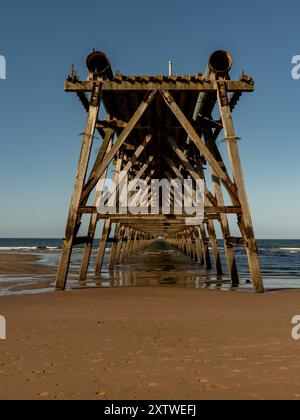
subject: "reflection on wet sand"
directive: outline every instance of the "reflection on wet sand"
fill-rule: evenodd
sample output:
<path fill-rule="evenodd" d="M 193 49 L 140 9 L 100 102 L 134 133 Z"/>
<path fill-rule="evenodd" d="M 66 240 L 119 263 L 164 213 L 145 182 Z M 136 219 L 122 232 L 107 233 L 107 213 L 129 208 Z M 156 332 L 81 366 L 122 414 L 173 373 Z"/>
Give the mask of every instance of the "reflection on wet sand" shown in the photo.
<path fill-rule="evenodd" d="M 87 281 L 82 283 L 78 282 L 78 275 L 82 258 L 82 249 L 76 249 L 73 254 L 69 275 L 68 290 L 83 288 L 162 287 L 172 287 L 220 290 L 251 291 L 250 277 L 245 265 L 246 257 L 238 247 L 236 250 L 240 276 L 240 284 L 239 288 L 233 288 L 228 274 L 217 276 L 215 268 L 208 270 L 196 262 L 175 250 L 162 241 L 157 241 L 144 250 L 139 252 L 122 264 L 116 266 L 113 270 L 109 270 L 110 249 L 106 250 L 102 274 L 98 278 L 94 275 L 97 252 L 96 247 L 92 253 L 92 259 Z M 25 294 L 46 293 L 54 291 L 55 278 L 60 252 L 56 250 L 52 251 L 36 252 L 32 255 L 16 254 L 12 256 L 0 254 L 2 261 L 8 265 L 0 277 L 0 296 Z M 295 256 L 287 252 L 280 253 L 264 248 L 261 252 L 262 270 L 267 292 L 285 289 L 299 289 L 300 281 L 300 271 Z M 226 267 L 225 253 L 220 245 L 222 264 Z M 287 268 L 282 268 L 286 262 Z"/>
<path fill-rule="evenodd" d="M 222 289 L 226 290 L 231 289 L 231 283 L 228 276 L 218 276 L 204 267 L 185 256 L 172 248 L 164 242 L 158 241 L 145 250 L 137 254 L 131 258 L 124 264 L 119 265 L 112 270 L 105 270 L 100 277 L 89 275 L 87 281 L 76 285 L 76 281 L 72 282 L 71 288 L 84 287 L 178 287 L 199 288 Z M 246 286 L 246 279 L 241 285 Z"/>

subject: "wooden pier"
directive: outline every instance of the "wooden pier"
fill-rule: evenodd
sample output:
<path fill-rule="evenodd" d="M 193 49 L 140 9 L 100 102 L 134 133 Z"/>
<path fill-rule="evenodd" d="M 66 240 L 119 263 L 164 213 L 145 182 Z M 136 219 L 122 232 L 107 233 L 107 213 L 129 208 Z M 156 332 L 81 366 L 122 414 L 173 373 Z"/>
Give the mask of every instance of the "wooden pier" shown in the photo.
<path fill-rule="evenodd" d="M 82 146 L 56 282 L 56 290 L 65 290 L 73 247 L 79 244 L 84 244 L 83 256 L 79 277 L 81 282 L 86 281 L 97 225 L 100 221 L 102 228 L 102 236 L 99 243 L 95 274 L 99 275 L 102 269 L 107 242 L 113 242 L 109 265 L 111 270 L 139 250 L 158 238 L 163 238 L 171 245 L 187 255 L 200 265 L 204 265 L 209 269 L 215 268 L 218 275 L 229 273 L 234 287 L 239 285 L 239 276 L 234 251 L 236 245 L 246 247 L 250 273 L 254 291 L 258 293 L 264 293 L 257 248 L 238 147 L 238 138 L 234 128 L 232 114 L 243 92 L 254 92 L 254 81 L 244 73 L 238 81 L 231 80 L 229 74 L 232 64 L 232 57 L 226 51 L 218 51 L 211 55 L 205 74 L 187 75 L 126 76 L 119 73 L 113 74 L 109 60 L 104 53 L 95 51 L 87 57 L 87 66 L 89 71 L 87 81 L 80 81 L 74 69 L 65 83 L 65 92 L 75 92 L 87 113 L 87 119 L 82 141 Z M 131 182 L 143 181 L 148 184 L 153 179 L 204 181 L 204 217 L 200 224 L 198 220 L 187 222 L 187 214 L 161 213 L 153 214 L 145 209 L 137 214 L 120 212 L 120 200 L 116 193 L 107 198 L 118 211 L 102 215 L 97 205 L 105 193 L 104 189 L 99 188 L 99 181 L 107 179 L 112 169 L 119 194 L 125 176 Z M 223 237 L 227 268 L 222 266 L 215 224 L 219 224 Z M 229 215 L 235 215 L 241 237 L 232 237 Z M 91 218 L 86 236 L 78 236 L 84 214 Z M 149 210 L 154 199 L 150 189 L 140 193 L 140 200 L 147 203 Z M 222 156 L 218 142 L 223 136 L 227 146 L 228 159 Z M 93 142 L 99 142 L 99 136 L 101 140 L 95 161 L 91 163 Z M 172 209 L 177 198 L 172 192 L 170 201 Z M 102 105 L 106 115 L 105 119 L 100 118 Z M 225 164 L 227 160 L 231 163 L 228 169 Z M 210 256 L 209 244 L 213 250 Z"/>

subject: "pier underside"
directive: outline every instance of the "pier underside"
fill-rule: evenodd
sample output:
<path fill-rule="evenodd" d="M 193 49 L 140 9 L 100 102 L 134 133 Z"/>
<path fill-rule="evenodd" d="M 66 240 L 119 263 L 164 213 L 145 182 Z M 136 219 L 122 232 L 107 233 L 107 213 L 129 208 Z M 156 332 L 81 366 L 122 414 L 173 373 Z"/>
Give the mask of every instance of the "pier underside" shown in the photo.
<path fill-rule="evenodd" d="M 56 285 L 58 290 L 66 288 L 72 250 L 75 245 L 85 245 L 79 277 L 80 282 L 86 282 L 98 222 L 102 230 L 95 266 L 95 276 L 101 276 L 107 247 L 111 243 L 109 268 L 112 272 L 116 266 L 126 264 L 130 257 L 161 238 L 165 240 L 164 245 L 184 254 L 193 262 L 194 269 L 214 270 L 217 276 L 227 275 L 234 287 L 239 285 L 239 276 L 234 251 L 234 246 L 244 246 L 247 252 L 250 276 L 254 291 L 260 292 L 264 290 L 253 227 L 238 149 L 238 139 L 234 128 L 232 114 L 243 92 L 252 92 L 254 88 L 253 79 L 243 74 L 238 82 L 230 80 L 229 73 L 232 62 L 231 56 L 224 51 L 218 51 L 211 56 L 208 69 L 205 74 L 182 76 L 125 76 L 119 73 L 113 74 L 108 59 L 103 53 L 95 52 L 89 56 L 87 62 L 89 73 L 87 81 L 80 81 L 74 69 L 65 84 L 65 91 L 76 93 L 87 113 L 87 120 L 69 214 Z M 201 211 L 191 214 L 187 209 L 185 198 L 174 188 L 180 184 L 184 190 L 187 185 L 192 203 L 197 201 L 201 184 L 202 204 Z M 89 217 L 88 233 L 84 236 L 79 235 L 83 217 Z M 232 236 L 230 221 L 234 216 L 240 233 L 238 237 Z M 225 260 L 225 265 L 222 260 L 217 237 L 222 235 Z M 101 138 L 96 158 L 93 163 L 91 153 L 94 142 L 99 142 Z M 220 149 L 221 132 L 227 147 L 227 157 Z M 109 176 L 113 178 L 114 186 L 107 190 L 106 181 Z M 171 187 L 166 199 L 164 187 L 166 181 Z M 163 182 L 154 193 L 154 180 Z M 106 117 L 101 119 L 100 106 L 105 109 Z M 154 271 L 161 267 L 152 266 Z"/>

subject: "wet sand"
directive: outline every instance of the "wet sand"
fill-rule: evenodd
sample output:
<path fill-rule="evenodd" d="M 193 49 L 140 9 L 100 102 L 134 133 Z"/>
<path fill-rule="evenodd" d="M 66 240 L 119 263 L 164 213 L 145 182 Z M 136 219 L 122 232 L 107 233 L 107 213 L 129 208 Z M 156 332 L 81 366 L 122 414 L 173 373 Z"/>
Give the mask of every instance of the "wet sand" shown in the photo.
<path fill-rule="evenodd" d="M 47 274 L 50 272 L 54 272 L 54 269 L 39 263 L 40 259 L 40 256 L 21 254 L 0 254 L 0 275 L 6 275 L 4 276 L 15 275 L 24 275 Z"/>
<path fill-rule="evenodd" d="M 42 263 L 42 257 L 37 255 L 23 254 L 0 254 L 0 297 L 7 294 L 26 292 L 32 290 L 33 292 L 41 290 L 47 290 L 53 282 L 55 277 L 56 268 L 52 266 Z"/>
<path fill-rule="evenodd" d="M 162 287 L 135 287 L 86 289 L 29 296 L 14 296 L 0 298 L 0 314 L 7 318 L 7 341 L 0 341 L 0 399 L 274 399 L 300 399 L 300 343 L 291 339 L 291 318 L 300 312 L 300 291 L 280 291 L 263 295 L 255 295 L 249 292 L 197 289 L 166 284 Z M 179 257 L 175 254 L 169 258 L 161 254 L 160 261 L 170 262 Z M 171 268 L 162 267 L 157 276 L 163 276 Z M 142 277 L 145 267 L 136 266 L 136 270 Z M 154 255 L 151 263 L 154 270 L 157 262 Z M 130 262 L 137 265 L 138 258 Z M 193 266 L 186 260 L 187 268 Z"/>

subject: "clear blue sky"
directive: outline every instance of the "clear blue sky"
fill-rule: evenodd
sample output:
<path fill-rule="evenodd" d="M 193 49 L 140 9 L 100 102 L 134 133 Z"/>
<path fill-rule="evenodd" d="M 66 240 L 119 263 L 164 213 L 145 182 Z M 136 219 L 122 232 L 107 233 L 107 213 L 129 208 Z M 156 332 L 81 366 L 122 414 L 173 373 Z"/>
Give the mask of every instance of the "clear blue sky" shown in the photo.
<path fill-rule="evenodd" d="M 1 144 L 0 167 L 0 237 L 63 237 L 65 224 L 80 146 L 79 133 L 83 131 L 85 115 L 74 95 L 64 93 L 63 84 L 72 63 L 76 65 L 82 77 L 86 77 L 85 57 L 94 47 L 108 53 L 114 69 L 129 74 L 165 74 L 170 57 L 175 63 L 174 72 L 187 74 L 204 71 L 210 52 L 221 48 L 230 50 L 234 57 L 233 77 L 237 77 L 243 69 L 256 79 L 256 93 L 244 96 L 235 115 L 237 132 L 243 139 L 240 146 L 257 235 L 260 238 L 300 238 L 300 197 L 299 190 L 300 168 L 300 143 L 299 134 L 300 112 L 300 83 L 291 78 L 291 57 L 300 53 L 299 22 L 300 4 L 297 0 L 281 2 L 252 0 L 248 2 L 216 0 L 212 2 L 195 0 L 159 0 L 71 1 L 4 0 L 1 4 L 0 27 L 0 54 L 5 56 L 7 61 L 7 81 L 0 81 L 0 128 Z"/>

